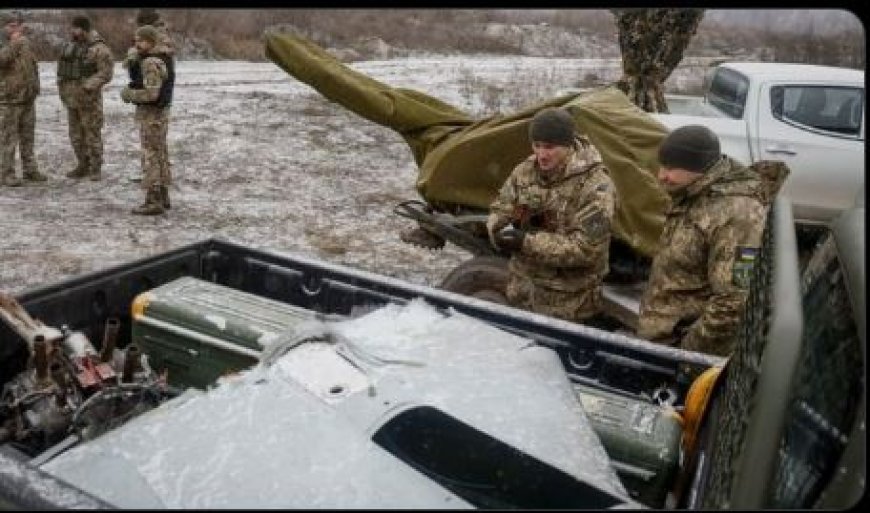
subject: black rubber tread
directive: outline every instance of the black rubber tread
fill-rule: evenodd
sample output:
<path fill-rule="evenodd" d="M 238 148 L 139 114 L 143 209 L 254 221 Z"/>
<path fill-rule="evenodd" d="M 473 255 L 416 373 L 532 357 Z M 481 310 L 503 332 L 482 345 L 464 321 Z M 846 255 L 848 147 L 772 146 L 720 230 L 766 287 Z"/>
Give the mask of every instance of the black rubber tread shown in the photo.
<path fill-rule="evenodd" d="M 473 297 L 490 301 L 501 304 L 507 304 L 505 292 L 509 276 L 507 266 L 508 260 L 502 257 L 490 256 L 475 256 L 459 265 L 450 272 L 441 283 L 440 287 L 446 290 Z"/>

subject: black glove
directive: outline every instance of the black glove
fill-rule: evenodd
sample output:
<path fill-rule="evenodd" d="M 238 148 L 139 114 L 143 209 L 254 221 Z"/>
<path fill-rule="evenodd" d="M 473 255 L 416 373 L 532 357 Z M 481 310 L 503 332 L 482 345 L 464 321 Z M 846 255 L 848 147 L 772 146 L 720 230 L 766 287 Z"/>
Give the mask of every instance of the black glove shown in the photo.
<path fill-rule="evenodd" d="M 521 250 L 526 233 L 522 230 L 511 227 L 507 227 L 500 231 L 496 232 L 495 237 L 495 241 L 498 247 L 509 252 L 513 252 Z"/>

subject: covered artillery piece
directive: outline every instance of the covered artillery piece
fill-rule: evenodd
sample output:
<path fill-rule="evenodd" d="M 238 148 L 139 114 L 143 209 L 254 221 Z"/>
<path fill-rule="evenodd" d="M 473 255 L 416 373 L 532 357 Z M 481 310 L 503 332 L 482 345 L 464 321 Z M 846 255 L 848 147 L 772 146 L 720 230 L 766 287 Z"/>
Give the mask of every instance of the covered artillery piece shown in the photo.
<path fill-rule="evenodd" d="M 395 213 L 415 220 L 421 227 L 413 241 L 431 248 L 440 248 L 448 240 L 471 252 L 475 257 L 460 265 L 442 282 L 442 287 L 457 292 L 503 302 L 503 288 L 506 281 L 506 259 L 488 244 L 484 224 L 489 205 L 513 168 L 531 153 L 528 135 L 528 122 L 538 110 L 547 107 L 564 107 L 571 113 L 580 132 L 589 137 L 601 153 L 617 190 L 618 201 L 614 221 L 609 282 L 631 282 L 643 277 L 649 258 L 654 254 L 669 199 L 658 184 L 654 173 L 657 168 L 657 147 L 667 133 L 666 128 L 629 101 L 625 94 L 613 87 L 566 95 L 542 102 L 510 115 L 499 115 L 478 119 L 438 99 L 415 90 L 391 87 L 350 68 L 315 44 L 296 34 L 266 34 L 266 55 L 289 74 L 314 88 L 324 96 L 366 119 L 394 130 L 407 142 L 419 170 L 416 187 L 424 202 L 413 200 L 398 204 Z"/>

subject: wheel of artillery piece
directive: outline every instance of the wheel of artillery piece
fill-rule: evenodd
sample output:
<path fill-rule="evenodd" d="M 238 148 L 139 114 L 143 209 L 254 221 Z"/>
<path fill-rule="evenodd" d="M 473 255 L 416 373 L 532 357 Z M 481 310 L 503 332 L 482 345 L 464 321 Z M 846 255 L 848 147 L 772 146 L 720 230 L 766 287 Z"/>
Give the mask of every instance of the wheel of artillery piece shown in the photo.
<path fill-rule="evenodd" d="M 491 256 L 476 256 L 462 263 L 450 272 L 440 285 L 443 289 L 469 296 L 501 304 L 507 304 L 505 292 L 509 277 L 506 258 Z"/>

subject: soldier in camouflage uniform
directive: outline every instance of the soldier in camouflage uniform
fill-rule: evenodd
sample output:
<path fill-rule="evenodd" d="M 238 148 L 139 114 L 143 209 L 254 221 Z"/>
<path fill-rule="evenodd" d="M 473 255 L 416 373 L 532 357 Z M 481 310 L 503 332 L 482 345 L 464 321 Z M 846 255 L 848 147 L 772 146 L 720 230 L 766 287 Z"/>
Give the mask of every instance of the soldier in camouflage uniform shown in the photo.
<path fill-rule="evenodd" d="M 75 153 L 77 166 L 65 176 L 73 178 L 89 177 L 93 180 L 100 180 L 103 160 L 103 144 L 101 132 L 104 123 L 102 89 L 112 79 L 114 64 L 111 51 L 103 39 L 91 26 L 90 20 L 83 16 L 76 16 L 71 23 L 71 40 L 63 48 L 57 66 L 58 91 L 62 102 L 67 109 L 69 137 Z"/>
<path fill-rule="evenodd" d="M 493 246 L 513 252 L 508 265 L 510 274 L 506 295 L 511 305 L 542 314 L 571 321 L 597 325 L 602 304 L 601 283 L 607 272 L 611 222 L 615 206 L 615 189 L 598 151 L 587 138 L 576 134 L 573 119 L 564 109 L 547 108 L 537 112 L 530 124 L 530 137 L 534 154 L 516 167 L 501 188 L 497 197 L 491 205 L 487 226 Z"/>
<path fill-rule="evenodd" d="M 138 215 L 155 215 L 164 213 L 170 206 L 168 188 L 171 182 L 171 176 L 167 140 L 170 107 L 174 82 L 174 62 L 171 56 L 161 53 L 161 49 L 158 45 L 159 35 L 154 27 L 146 25 L 137 29 L 135 38 L 136 46 L 140 58 L 129 67 L 131 83 L 121 91 L 121 97 L 124 102 L 136 104 L 135 118 L 139 126 L 142 150 L 141 163 L 144 176 L 142 186 L 146 193 L 145 202 L 131 211 Z"/>
<path fill-rule="evenodd" d="M 161 19 L 159 14 L 156 10 L 143 8 L 138 11 L 135 21 L 137 28 L 147 25 L 154 27 L 157 31 L 158 36 L 155 51 L 168 56 L 174 56 L 175 52 L 175 45 L 169 34 L 168 25 Z M 138 51 L 134 45 L 128 49 L 125 59 L 122 62 L 122 66 L 129 71 L 132 66 L 139 64 L 140 58 Z M 130 176 L 130 180 L 134 182 L 141 182 L 143 178 L 141 175 Z"/>
<path fill-rule="evenodd" d="M 737 328 L 748 293 L 749 276 L 760 245 L 770 193 L 758 172 L 743 166 L 721 152 L 716 134 L 703 126 L 693 125 L 676 129 L 663 141 L 659 151 L 659 179 L 671 196 L 672 201 L 659 242 L 659 250 L 653 261 L 648 286 L 641 301 L 637 336 L 657 342 L 680 346 L 685 349 L 725 356 L 732 351 Z"/>
<path fill-rule="evenodd" d="M 16 177 L 14 164 L 16 147 L 18 147 L 22 163 L 24 180 L 45 181 L 47 177 L 39 172 L 34 153 L 35 127 L 35 100 L 40 90 L 37 61 L 28 39 L 24 34 L 23 18 L 17 13 L 1 13 L 0 20 L 5 41 L 0 44 L 0 185 L 20 186 L 23 182 Z"/>

